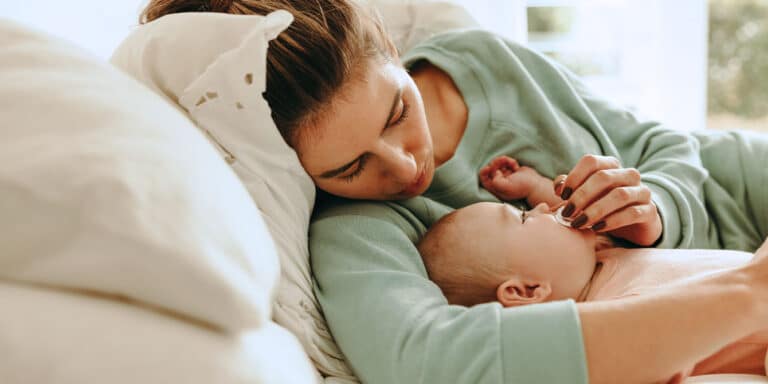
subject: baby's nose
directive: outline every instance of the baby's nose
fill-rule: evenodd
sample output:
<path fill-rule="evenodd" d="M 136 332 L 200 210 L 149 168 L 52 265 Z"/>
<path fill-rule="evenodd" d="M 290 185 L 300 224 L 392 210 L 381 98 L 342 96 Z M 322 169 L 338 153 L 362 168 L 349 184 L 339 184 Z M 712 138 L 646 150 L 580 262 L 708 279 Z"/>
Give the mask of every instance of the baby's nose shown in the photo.
<path fill-rule="evenodd" d="M 543 202 L 538 204 L 532 209 L 535 211 L 542 213 L 550 213 L 551 211 L 550 207 L 545 203 Z"/>

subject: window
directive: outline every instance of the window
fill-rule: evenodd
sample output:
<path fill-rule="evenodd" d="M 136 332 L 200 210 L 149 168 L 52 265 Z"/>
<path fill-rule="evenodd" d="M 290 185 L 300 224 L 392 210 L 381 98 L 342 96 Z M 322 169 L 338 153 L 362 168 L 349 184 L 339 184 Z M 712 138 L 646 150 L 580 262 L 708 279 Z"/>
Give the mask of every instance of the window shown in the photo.
<path fill-rule="evenodd" d="M 503 18 L 498 10 L 494 17 L 483 18 L 483 12 L 476 12 L 471 8 L 488 6 L 482 2 L 464 3 L 484 26 L 526 43 L 531 47 L 552 57 L 582 77 L 585 82 L 599 94 L 639 112 L 645 117 L 659 120 L 672 128 L 686 131 L 705 128 L 707 124 L 707 51 L 708 3 L 702 0 L 516 0 L 508 3 L 515 4 L 520 18 Z M 515 35 L 509 21 L 523 19 L 526 25 L 522 33 Z"/>
<path fill-rule="evenodd" d="M 699 0 L 678 0 L 674 1 L 654 0 L 595 0 L 591 1 L 559 0 L 528 0 L 526 4 L 528 42 L 531 47 L 551 56 L 581 76 L 597 93 L 640 112 L 643 116 L 662 121 L 671 128 L 688 131 L 705 127 L 706 110 L 706 3 Z"/>
<path fill-rule="evenodd" d="M 742 128 L 768 132 L 768 1 L 764 0 L 709 0 L 709 9 L 708 98 L 708 123 L 710 128 Z"/>
<path fill-rule="evenodd" d="M 768 132 L 768 0 L 515 0 L 501 2 L 488 0 L 455 0 L 465 5 L 483 26 L 516 40 L 521 41 L 559 61 L 579 75 L 600 94 L 659 120 L 676 129 L 688 130 L 705 128 L 722 129 L 742 128 Z"/>

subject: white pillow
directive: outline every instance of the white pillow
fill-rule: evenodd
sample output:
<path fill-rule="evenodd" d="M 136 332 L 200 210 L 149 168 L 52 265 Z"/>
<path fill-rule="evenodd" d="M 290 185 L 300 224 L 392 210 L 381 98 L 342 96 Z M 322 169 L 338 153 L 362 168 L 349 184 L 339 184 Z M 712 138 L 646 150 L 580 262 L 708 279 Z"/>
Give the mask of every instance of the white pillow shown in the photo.
<path fill-rule="evenodd" d="M 0 136 L 0 279 L 116 296 L 189 317 L 234 332 L 259 326 L 270 318 L 270 302 L 279 267 L 274 246 L 256 207 L 232 171 L 190 121 L 155 94 L 110 66 L 62 42 L 0 19 Z"/>
<path fill-rule="evenodd" d="M 332 339 L 313 293 L 308 257 L 307 232 L 316 191 L 311 178 L 305 173 L 294 151 L 284 142 L 271 118 L 269 107 L 261 95 L 265 88 L 267 40 L 274 37 L 292 22 L 292 16 L 283 10 L 264 17 L 207 13 L 186 13 L 169 15 L 137 28 L 120 46 L 113 55 L 112 62 L 184 110 L 211 139 L 245 185 L 262 214 L 277 246 L 282 268 L 282 275 L 274 300 L 273 319 L 296 335 L 321 373 L 326 376 L 355 378 Z"/>
<path fill-rule="evenodd" d="M 7 384 L 53 383 L 60 384 L 306 384 L 314 382 L 315 371 L 295 338 L 287 331 L 271 322 L 266 322 L 259 328 L 240 333 L 223 333 L 134 306 L 78 294 L 71 294 L 4 283 L 0 283 L 0 298 L 3 314 L 0 318 L 0 383 Z"/>

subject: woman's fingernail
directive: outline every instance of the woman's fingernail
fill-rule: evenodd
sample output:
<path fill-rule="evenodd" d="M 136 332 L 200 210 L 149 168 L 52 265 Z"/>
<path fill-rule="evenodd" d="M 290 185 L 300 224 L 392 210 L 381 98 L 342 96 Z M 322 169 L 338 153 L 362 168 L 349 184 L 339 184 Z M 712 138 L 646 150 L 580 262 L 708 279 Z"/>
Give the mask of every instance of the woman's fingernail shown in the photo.
<path fill-rule="evenodd" d="M 585 214 L 581 214 L 571 223 L 571 227 L 577 229 L 582 226 L 586 223 L 588 219 L 586 215 Z"/>
<path fill-rule="evenodd" d="M 565 187 L 562 192 L 561 197 L 563 200 L 567 200 L 571 195 L 573 191 L 572 188 L 568 187 Z"/>
<path fill-rule="evenodd" d="M 591 227 L 593 231 L 599 231 L 603 229 L 606 225 L 605 221 L 601 221 L 595 224 Z"/>
<path fill-rule="evenodd" d="M 562 215 L 564 217 L 570 217 L 573 213 L 575 209 L 575 207 L 573 203 L 568 203 L 564 209 L 563 208 Z"/>
<path fill-rule="evenodd" d="M 554 190 L 557 195 L 559 189 L 563 187 L 565 182 L 565 179 L 558 181 L 554 186 Z"/>

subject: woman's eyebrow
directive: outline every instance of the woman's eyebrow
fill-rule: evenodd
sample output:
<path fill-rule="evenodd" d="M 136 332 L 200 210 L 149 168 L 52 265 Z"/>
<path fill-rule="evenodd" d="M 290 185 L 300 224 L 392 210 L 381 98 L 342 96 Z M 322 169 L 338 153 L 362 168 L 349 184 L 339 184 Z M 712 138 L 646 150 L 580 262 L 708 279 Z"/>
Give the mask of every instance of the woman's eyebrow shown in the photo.
<path fill-rule="evenodd" d="M 332 178 L 342 173 L 343 173 L 361 159 L 362 155 L 360 155 L 348 163 L 341 166 L 335 169 L 323 172 L 318 176 L 321 178 Z M 394 115 L 397 106 L 402 95 L 403 87 L 404 86 L 400 85 L 396 92 L 395 96 L 386 120 L 382 130 L 386 129 L 391 119 Z"/>

